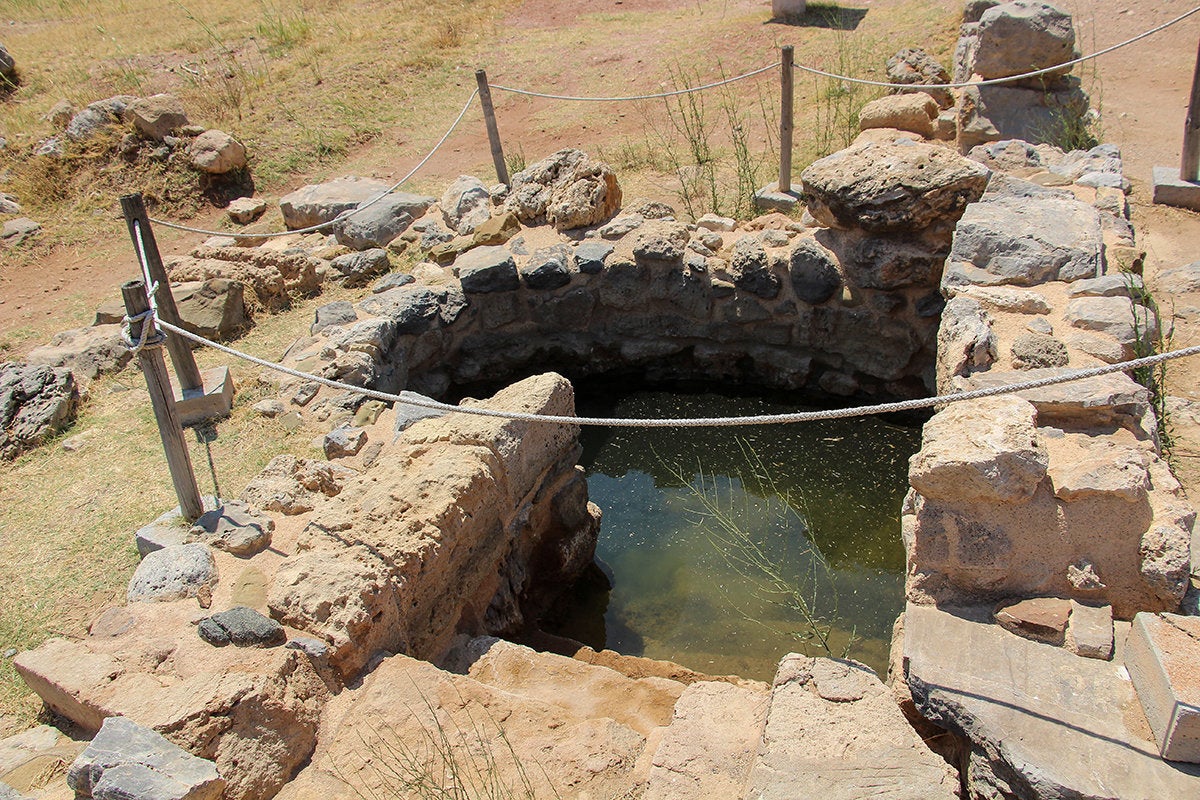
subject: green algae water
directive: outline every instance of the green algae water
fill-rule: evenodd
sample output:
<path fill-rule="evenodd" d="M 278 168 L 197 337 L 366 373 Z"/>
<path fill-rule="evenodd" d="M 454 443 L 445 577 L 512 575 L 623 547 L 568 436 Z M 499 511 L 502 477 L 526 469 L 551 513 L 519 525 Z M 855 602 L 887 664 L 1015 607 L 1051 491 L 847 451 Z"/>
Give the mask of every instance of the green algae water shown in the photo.
<path fill-rule="evenodd" d="M 845 652 L 885 675 L 892 625 L 903 607 L 904 558 L 899 519 L 909 457 L 919 449 L 920 428 L 895 425 L 877 417 L 779 426 L 688 429 L 584 429 L 582 465 L 587 469 L 590 498 L 604 511 L 596 559 L 609 581 L 583 582 L 547 628 L 599 648 L 674 662 L 711 674 L 734 674 L 770 681 L 780 656 L 791 651 L 823 656 L 822 636 L 838 657 Z M 635 417 L 698 417 L 780 413 L 797 407 L 764 398 L 637 390 L 614 398 L 581 392 L 580 413 Z"/>

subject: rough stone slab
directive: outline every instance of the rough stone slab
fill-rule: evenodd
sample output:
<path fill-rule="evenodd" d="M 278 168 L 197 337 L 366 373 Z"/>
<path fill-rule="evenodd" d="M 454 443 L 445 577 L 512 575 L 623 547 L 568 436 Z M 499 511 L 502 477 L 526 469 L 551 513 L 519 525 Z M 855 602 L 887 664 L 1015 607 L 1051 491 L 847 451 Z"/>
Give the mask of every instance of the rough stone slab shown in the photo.
<path fill-rule="evenodd" d="M 1065 647 L 1078 656 L 1107 660 L 1112 657 L 1114 644 L 1112 606 L 1088 606 L 1071 599 L 1071 609 L 1065 639 Z"/>
<path fill-rule="evenodd" d="M 205 512 L 190 529 L 187 542 L 202 542 L 210 546 L 239 556 L 248 557 L 257 553 L 269 546 L 275 525 L 273 520 L 251 508 L 245 503 L 237 501 L 227 501 L 219 507 Z"/>
<path fill-rule="evenodd" d="M 147 554 L 139 565 L 130 581 L 127 594 L 128 603 L 143 600 L 157 600 L 168 601 L 197 596 L 203 591 L 212 587 L 218 580 L 217 566 L 207 545 L 199 543 L 194 543 L 162 548 Z"/>
<path fill-rule="evenodd" d="M 360 204 L 379 196 L 388 190 L 389 186 L 381 181 L 353 176 L 347 176 L 323 184 L 307 185 L 281 198 L 279 204 L 287 228 L 292 230 L 332 221 L 344 212 L 355 208 Z"/>
<path fill-rule="evenodd" d="M 996 622 L 1004 628 L 1015 634 L 1034 641 L 1040 641 L 1057 646 L 1063 643 L 1072 604 L 1067 600 L 1056 598 L 1031 598 L 1023 600 L 1002 604 L 996 610 L 993 616 Z"/>
<path fill-rule="evenodd" d="M 1146 389 L 1123 373 L 1114 373 L 1020 392 L 1016 395 L 1029 401 L 1037 408 L 1040 417 L 1067 418 L 1082 424 L 1106 424 L 1128 417 L 1139 423 L 1148 408 L 1149 397 Z M 998 372 L 976 373 L 961 381 L 962 388 L 968 390 L 1017 383 L 1072 371 L 1069 367 L 1064 369 L 1045 368 L 1010 372 Z"/>
<path fill-rule="evenodd" d="M 78 378 L 96 379 L 99 375 L 120 371 L 132 359 L 132 353 L 122 340 L 120 325 L 112 324 L 64 331 L 55 335 L 48 344 L 36 348 L 30 352 L 27 359 L 30 364 L 42 364 L 55 367 L 67 367 Z"/>
<path fill-rule="evenodd" d="M 988 611 L 955 613 L 909 603 L 905 614 L 904 653 L 906 679 L 922 716 L 971 740 L 974 752 L 969 772 L 969 788 L 988 798 L 988 787 L 1003 781 L 1011 797 L 1026 800 L 1067 797 L 1076 800 L 1110 800 L 1114 798 L 1184 798 L 1200 796 L 1200 767 L 1164 763 L 1140 722 L 1132 684 L 1121 675 L 1120 663 L 1078 657 L 1068 651 L 1015 637 L 998 626 L 981 621 Z"/>
<path fill-rule="evenodd" d="M 1178 168 L 1155 166 L 1152 173 L 1153 193 L 1153 203 L 1189 209 L 1195 211 L 1200 211 L 1200 183 L 1182 180 Z"/>
<path fill-rule="evenodd" d="M 463 291 L 469 293 L 486 293 L 512 291 L 518 289 L 520 285 L 517 268 L 511 252 L 500 246 L 480 246 L 462 255 L 456 261 L 454 267 L 462 285 Z"/>
<path fill-rule="evenodd" d="M 872 796 L 894 800 L 931 800 L 957 797 L 957 779 L 943 760 L 928 750 L 902 715 L 890 690 L 867 667 L 852 661 L 810 658 L 791 653 L 781 661 L 774 683 L 766 725 L 744 797 L 748 800 L 861 800 Z"/>
<path fill-rule="evenodd" d="M 1163 759 L 1200 764 L 1200 618 L 1175 615 L 1139 613 L 1134 619 L 1125 655 L 1124 662 Z"/>
<path fill-rule="evenodd" d="M 227 784 L 213 763 L 193 756 L 155 732 L 121 716 L 106 718 L 94 739 L 71 766 L 67 778 L 68 785 L 80 795 L 100 799 L 123 800 L 219 800 Z"/>
<path fill-rule="evenodd" d="M 721 682 L 697 682 L 687 687 L 676 704 L 672 720 L 654 754 L 644 800 L 702 800 L 721 797 L 737 798 L 742 792 L 754 758 L 765 721 L 769 694 Z"/>
<path fill-rule="evenodd" d="M 231 372 L 226 365 L 205 370 L 201 374 L 202 388 L 183 391 L 179 385 L 172 385 L 181 425 L 187 426 L 208 420 L 227 417 L 231 411 L 235 388 Z"/>

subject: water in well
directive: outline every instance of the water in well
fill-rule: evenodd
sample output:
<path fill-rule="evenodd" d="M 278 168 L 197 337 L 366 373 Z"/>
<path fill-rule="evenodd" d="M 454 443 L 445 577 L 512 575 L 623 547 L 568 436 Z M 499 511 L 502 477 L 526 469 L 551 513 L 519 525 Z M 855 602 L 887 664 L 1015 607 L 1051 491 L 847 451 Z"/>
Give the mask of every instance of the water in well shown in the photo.
<path fill-rule="evenodd" d="M 583 442 L 590 497 L 604 512 L 596 559 L 609 580 L 584 581 L 548 628 L 596 647 L 678 663 L 711 674 L 736 674 L 770 681 L 779 658 L 789 650 L 823 656 L 825 643 L 837 655 L 848 654 L 885 674 L 892 626 L 903 605 L 904 558 L 899 519 L 909 457 L 919 448 L 920 427 L 896 425 L 877 417 L 794 425 L 688 429 L 584 429 Z M 760 414 L 796 410 L 779 400 L 708 393 L 636 391 L 617 396 L 581 392 L 580 413 L 636 417 L 686 417 Z"/>

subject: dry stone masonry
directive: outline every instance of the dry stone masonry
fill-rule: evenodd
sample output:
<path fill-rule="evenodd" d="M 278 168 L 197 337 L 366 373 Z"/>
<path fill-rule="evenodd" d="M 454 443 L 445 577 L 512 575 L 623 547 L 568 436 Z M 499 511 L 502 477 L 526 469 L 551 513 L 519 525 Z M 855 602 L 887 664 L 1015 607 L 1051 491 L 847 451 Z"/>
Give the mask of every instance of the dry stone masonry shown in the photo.
<path fill-rule="evenodd" d="M 1162 456 L 1149 391 L 1122 372 L 1098 378 L 942 407 L 926 423 L 902 510 L 907 605 L 894 634 L 890 688 L 856 661 L 785 655 L 772 686 L 583 647 L 536 632 L 538 618 L 593 560 L 601 511 L 588 501 L 575 428 L 386 405 L 302 379 L 266 379 L 277 393 L 254 407 L 283 426 L 321 425 L 324 459 L 279 455 L 241 493 L 189 526 L 173 511 L 136 532 L 141 560 L 123 606 L 106 611 L 80 640 L 52 639 L 13 663 L 50 708 L 97 737 L 69 773 L 82 797 L 313 798 L 373 796 L 485 754 L 487 780 L 544 797 L 743 798 L 967 797 L 976 800 L 1200 796 L 1193 670 L 1200 656 L 1195 609 L 1194 512 Z M 709 214 L 688 225 L 660 202 L 623 205 L 613 170 L 576 150 L 562 150 L 516 174 L 509 188 L 461 175 L 438 198 L 386 192 L 386 185 L 354 176 L 300 189 L 279 201 L 289 229 L 336 221 L 331 231 L 269 240 L 211 241 L 169 265 L 196 328 L 231 336 L 255 309 L 278 309 L 336 279 L 361 298 L 327 303 L 282 357 L 289 367 L 415 400 L 534 373 L 475 405 L 562 416 L 575 412 L 566 372 L 734 382 L 846 397 L 910 397 L 992 386 L 1128 359 L 1156 347 L 1157 317 L 1143 282 L 1118 149 L 1106 145 L 1065 152 L 1037 135 L 1036 123 L 1082 112 L 1078 82 L 1065 73 L 1040 84 L 888 96 L 863 108 L 859 140 L 803 171 L 804 217 L 770 214 L 743 224 Z M 955 77 L 1000 77 L 1063 61 L 1075 51 L 1070 18 L 1046 3 L 974 0 L 966 6 Z M 17 446 L 49 434 L 68 412 L 25 385 L 74 386 L 62 366 L 3 365 L 6 433 Z M 187 118 L 170 98 L 119 98 L 64 119 L 69 135 L 129 114 L 144 135 L 169 137 Z M 38 358 L 100 373 L 106 318 L 57 344 Z M 945 81 L 945 71 L 922 51 L 903 50 L 887 64 L 892 81 L 909 87 Z M 1200 292 L 1192 264 L 1161 277 L 1169 291 Z M 50 409 L 49 420 L 15 423 L 28 408 Z M 229 211 L 249 223 L 263 209 L 248 205 Z M 394 257 L 416 255 L 411 271 L 393 272 Z"/>

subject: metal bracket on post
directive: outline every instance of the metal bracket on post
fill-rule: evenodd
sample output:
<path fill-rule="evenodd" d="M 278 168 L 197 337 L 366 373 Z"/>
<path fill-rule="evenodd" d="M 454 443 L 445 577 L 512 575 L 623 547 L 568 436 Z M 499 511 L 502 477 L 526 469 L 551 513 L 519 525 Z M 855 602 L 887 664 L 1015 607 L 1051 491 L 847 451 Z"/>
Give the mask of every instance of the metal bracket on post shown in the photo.
<path fill-rule="evenodd" d="M 510 178 L 504 156 L 488 82 L 485 70 L 479 69 L 475 74 L 495 169 L 499 182 L 507 186 L 511 186 Z"/>
<path fill-rule="evenodd" d="M 143 253 L 148 274 L 144 279 L 158 284 L 154 295 L 157 313 L 165 322 L 179 326 L 180 320 L 169 282 L 145 208 L 142 194 L 136 193 L 119 198 L 135 252 Z M 181 389 L 185 396 L 189 392 L 197 391 L 204 392 L 203 380 L 193 355 L 190 343 L 178 336 L 168 335 L 166 343 Z"/>
<path fill-rule="evenodd" d="M 203 504 L 197 484 L 175 404 L 167 368 L 160 346 L 139 348 L 137 357 L 146 381 L 170 473 L 183 517 L 192 523 L 204 513 Z M 144 281 L 125 282 L 121 288 L 127 316 L 130 320 L 129 333 L 132 342 L 141 341 L 144 320 L 137 317 L 150 310 Z"/>

